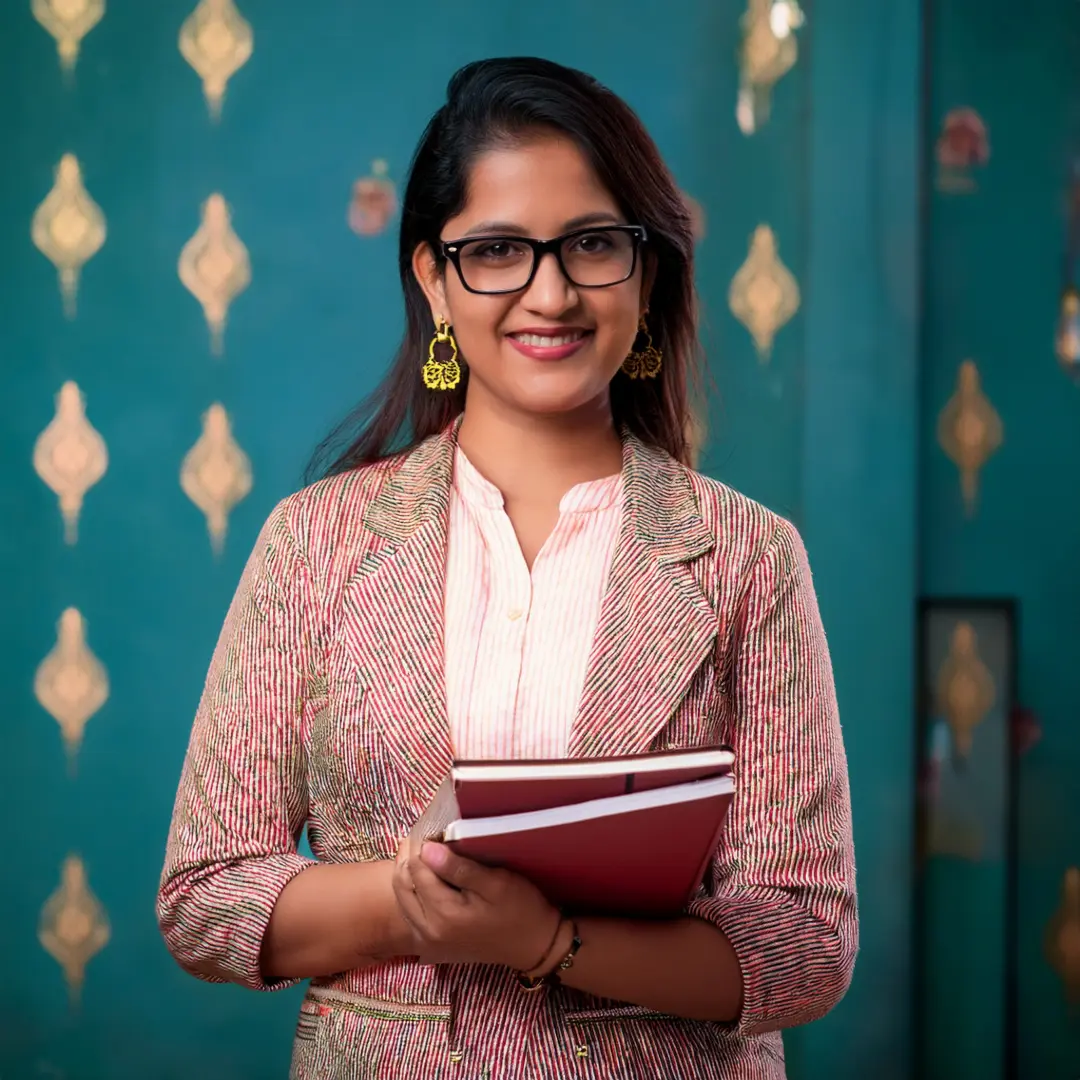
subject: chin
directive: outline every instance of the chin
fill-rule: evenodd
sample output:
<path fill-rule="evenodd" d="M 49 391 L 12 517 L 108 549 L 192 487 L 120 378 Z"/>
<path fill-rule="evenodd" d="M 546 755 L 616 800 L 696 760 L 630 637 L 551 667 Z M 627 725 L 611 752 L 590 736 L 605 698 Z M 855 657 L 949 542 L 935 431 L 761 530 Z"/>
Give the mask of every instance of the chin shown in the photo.
<path fill-rule="evenodd" d="M 533 386 L 517 388 L 517 392 L 507 396 L 518 410 L 528 414 L 546 416 L 564 415 L 591 410 L 601 401 L 606 408 L 610 395 L 608 384 L 598 386 L 594 384 L 582 385 L 580 381 L 574 380 L 572 385 L 550 385 L 542 387 Z"/>

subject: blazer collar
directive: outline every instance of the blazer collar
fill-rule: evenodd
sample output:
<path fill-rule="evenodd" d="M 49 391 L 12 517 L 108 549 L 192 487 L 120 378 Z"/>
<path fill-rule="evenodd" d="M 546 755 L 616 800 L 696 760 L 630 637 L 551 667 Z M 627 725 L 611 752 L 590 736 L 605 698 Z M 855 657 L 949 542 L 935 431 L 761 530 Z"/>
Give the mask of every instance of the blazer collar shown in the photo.
<path fill-rule="evenodd" d="M 623 433 L 624 515 L 578 710 L 571 730 L 568 755 L 581 757 L 646 751 L 670 718 L 713 645 L 718 627 L 716 611 L 703 593 L 689 564 L 712 548 L 716 540 L 703 521 L 686 470 L 666 455 Z M 364 516 L 365 529 L 384 541 L 367 552 L 343 597 L 343 634 L 388 747 L 400 770 L 413 784 L 414 813 L 421 814 L 450 767 L 453 755 L 446 703 L 443 636 L 443 596 L 448 512 L 458 427 L 455 423 L 396 462 Z"/>
<path fill-rule="evenodd" d="M 662 562 L 683 561 L 704 554 L 714 546 L 715 540 L 702 519 L 686 470 L 666 453 L 643 443 L 627 430 L 622 431 L 622 461 L 626 508 L 624 526 L 637 541 L 647 545 Z M 368 507 L 363 522 L 368 531 L 395 545 L 407 542 L 421 527 L 447 518 L 461 417 L 405 455 Z"/>

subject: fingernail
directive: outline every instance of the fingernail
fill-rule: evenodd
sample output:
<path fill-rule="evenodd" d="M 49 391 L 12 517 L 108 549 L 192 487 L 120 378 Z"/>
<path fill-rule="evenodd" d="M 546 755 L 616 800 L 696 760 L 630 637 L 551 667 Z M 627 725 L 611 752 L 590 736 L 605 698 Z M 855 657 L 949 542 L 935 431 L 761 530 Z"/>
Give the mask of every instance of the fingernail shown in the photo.
<path fill-rule="evenodd" d="M 445 850 L 441 845 L 429 842 L 423 845 L 421 852 L 421 856 L 428 865 L 434 868 L 442 866 L 445 861 Z"/>

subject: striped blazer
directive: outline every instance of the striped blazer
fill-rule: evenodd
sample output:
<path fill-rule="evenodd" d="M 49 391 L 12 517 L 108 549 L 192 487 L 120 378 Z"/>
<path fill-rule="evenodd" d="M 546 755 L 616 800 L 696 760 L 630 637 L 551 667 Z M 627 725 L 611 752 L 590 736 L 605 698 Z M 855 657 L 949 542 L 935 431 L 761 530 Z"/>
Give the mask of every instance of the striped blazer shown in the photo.
<path fill-rule="evenodd" d="M 803 544 L 793 526 L 761 506 L 626 435 L 623 520 L 569 747 L 571 757 L 728 742 L 737 753 L 737 787 L 724 838 L 690 914 L 716 923 L 736 950 L 745 979 L 744 1007 L 736 1024 L 690 1021 L 559 987 L 525 995 L 505 968 L 394 960 L 310 982 L 299 1012 L 290 1077 L 294 1080 L 567 1080 L 585 1077 L 607 1080 L 783 1080 L 782 1028 L 821 1017 L 839 1001 L 849 984 L 857 946 L 857 915 L 848 781 L 830 662 Z M 158 918 L 167 946 L 184 969 L 205 980 L 273 990 L 259 971 L 260 946 L 276 899 L 288 881 L 310 864 L 296 849 L 305 825 L 313 854 L 323 863 L 391 859 L 452 763 L 443 666 L 443 571 L 456 425 L 405 455 L 316 483 L 279 503 L 267 521 L 243 575 L 213 656 L 181 777 L 158 899 Z"/>

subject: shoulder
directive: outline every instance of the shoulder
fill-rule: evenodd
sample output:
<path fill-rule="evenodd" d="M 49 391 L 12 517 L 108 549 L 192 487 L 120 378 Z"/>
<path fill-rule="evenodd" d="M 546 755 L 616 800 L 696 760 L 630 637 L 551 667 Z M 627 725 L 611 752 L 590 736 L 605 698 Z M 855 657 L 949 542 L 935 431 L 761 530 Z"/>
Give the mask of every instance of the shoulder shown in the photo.
<path fill-rule="evenodd" d="M 288 495 L 279 501 L 271 513 L 264 528 L 267 538 L 279 537 L 289 542 L 303 562 L 311 566 L 325 568 L 345 555 L 352 559 L 363 547 L 365 536 L 364 522 L 367 510 L 399 466 L 401 460 L 395 457 L 318 480 Z"/>
<path fill-rule="evenodd" d="M 767 556 L 778 557 L 781 562 L 791 566 L 803 553 L 803 543 L 797 527 L 782 515 L 722 482 L 687 467 L 681 467 L 696 502 L 698 511 L 706 527 L 716 540 L 716 551 L 719 557 L 746 566 L 755 565 Z"/>

